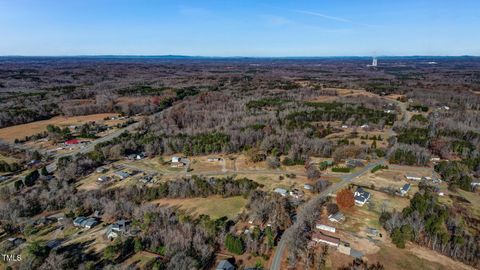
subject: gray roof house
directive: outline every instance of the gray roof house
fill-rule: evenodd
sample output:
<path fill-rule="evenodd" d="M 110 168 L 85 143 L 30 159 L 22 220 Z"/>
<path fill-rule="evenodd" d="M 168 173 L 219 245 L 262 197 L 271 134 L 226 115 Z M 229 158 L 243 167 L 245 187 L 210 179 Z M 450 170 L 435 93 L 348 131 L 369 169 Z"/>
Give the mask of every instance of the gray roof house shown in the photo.
<path fill-rule="evenodd" d="M 73 222 L 74 226 L 81 227 L 83 222 L 88 218 L 85 217 L 78 217 L 74 219 Z"/>
<path fill-rule="evenodd" d="M 82 223 L 82 227 L 89 229 L 93 228 L 95 226 L 99 223 L 97 219 L 93 218 L 89 218 L 87 219 Z"/>
<path fill-rule="evenodd" d="M 89 229 L 93 227 L 99 223 L 97 219 L 92 217 L 90 218 L 82 217 L 78 217 L 73 220 L 73 222 L 74 226 L 79 227 L 81 227 Z"/>
<path fill-rule="evenodd" d="M 403 196 L 410 190 L 411 186 L 412 185 L 408 183 L 404 185 L 400 190 L 400 194 Z"/>
<path fill-rule="evenodd" d="M 130 175 L 129 173 L 122 171 L 119 171 L 115 172 L 115 174 L 116 175 L 122 180 L 123 180 L 129 177 Z"/>
<path fill-rule="evenodd" d="M 359 206 L 363 206 L 369 199 L 370 197 L 370 193 L 363 190 L 363 188 L 359 187 L 358 187 L 354 194 L 355 204 Z"/>
<path fill-rule="evenodd" d="M 235 270 L 235 268 L 230 262 L 226 260 L 222 260 L 222 262 L 221 260 L 216 268 L 216 270 Z"/>
<path fill-rule="evenodd" d="M 345 215 L 343 213 L 339 212 L 337 212 L 337 213 L 329 215 L 328 217 L 329 221 L 333 222 L 337 222 L 340 223 L 344 221 L 345 219 Z"/>
<path fill-rule="evenodd" d="M 108 239 L 113 239 L 119 236 L 128 232 L 130 222 L 126 220 L 118 220 L 117 222 L 108 226 L 106 230 L 106 235 Z"/>

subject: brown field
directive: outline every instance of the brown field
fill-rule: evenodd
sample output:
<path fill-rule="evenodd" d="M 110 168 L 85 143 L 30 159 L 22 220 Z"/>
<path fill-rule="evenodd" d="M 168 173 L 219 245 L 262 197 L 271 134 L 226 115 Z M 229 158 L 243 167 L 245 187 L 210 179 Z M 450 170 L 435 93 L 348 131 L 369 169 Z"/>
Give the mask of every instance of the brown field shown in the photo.
<path fill-rule="evenodd" d="M 29 136 L 37 134 L 45 131 L 48 124 L 49 125 L 54 125 L 58 126 L 63 127 L 71 125 L 81 125 L 93 121 L 103 121 L 104 118 L 107 117 L 117 116 L 119 114 L 111 113 L 102 113 L 104 114 L 99 114 L 80 116 L 69 117 L 59 116 L 46 120 L 38 121 L 30 123 L 8 127 L 0 129 L 0 139 L 5 141 L 12 142 L 16 139 L 24 138 L 25 136 Z"/>
<path fill-rule="evenodd" d="M 404 175 L 395 170 L 386 169 L 388 170 L 381 170 L 374 173 L 369 172 L 361 176 L 354 182 L 361 185 L 369 186 L 373 185 L 377 188 L 384 187 L 391 187 L 396 189 L 400 189 L 403 185 L 407 183 L 411 183 L 412 187 L 409 193 L 412 194 L 417 191 L 417 182 L 405 179 Z"/>
<path fill-rule="evenodd" d="M 0 161 L 4 161 L 8 163 L 18 162 L 21 161 L 13 157 L 9 156 L 1 155 L 0 153 Z"/>
<path fill-rule="evenodd" d="M 161 199 L 151 202 L 161 205 L 176 207 L 187 212 L 187 213 L 191 215 L 196 216 L 203 214 L 209 215 L 212 218 L 219 218 L 223 216 L 227 216 L 229 218 L 233 218 L 242 211 L 247 203 L 247 199 L 243 198 L 242 196 L 238 196 L 225 198 L 218 196 L 212 196 L 205 198 L 195 198 L 173 199 Z"/>
<path fill-rule="evenodd" d="M 191 157 L 189 158 L 191 163 L 190 164 L 191 173 L 193 174 L 198 173 L 205 171 L 209 172 L 214 171 L 221 171 L 225 168 L 226 170 L 226 162 L 225 157 L 218 155 L 210 155 L 206 156 L 199 156 Z M 216 161 L 212 162 L 208 161 L 209 156 L 210 157 L 214 157 L 215 158 L 220 157 L 224 159 L 221 161 Z"/>
<path fill-rule="evenodd" d="M 472 270 L 474 268 L 453 260 L 434 251 L 412 244 L 407 244 L 406 249 L 399 249 L 390 244 L 380 245 L 380 250 L 378 253 L 367 255 L 366 258 L 371 263 L 379 262 L 384 265 L 388 269 L 396 270 L 411 269 L 442 270 L 458 269 L 465 270 Z"/>

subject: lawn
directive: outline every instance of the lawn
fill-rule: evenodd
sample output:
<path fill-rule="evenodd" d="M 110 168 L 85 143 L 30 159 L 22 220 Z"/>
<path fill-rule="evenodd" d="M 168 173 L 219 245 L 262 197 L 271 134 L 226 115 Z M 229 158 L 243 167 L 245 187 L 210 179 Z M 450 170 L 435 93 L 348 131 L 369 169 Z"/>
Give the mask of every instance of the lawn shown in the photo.
<path fill-rule="evenodd" d="M 162 205 L 172 206 L 177 207 L 183 210 L 192 215 L 196 216 L 202 214 L 208 215 L 212 218 L 218 218 L 223 216 L 227 216 L 229 218 L 233 218 L 242 211 L 247 203 L 247 199 L 243 198 L 242 196 L 238 196 L 225 198 L 218 196 L 211 196 L 206 198 L 197 198 L 175 199 L 160 199 L 153 202 Z"/>

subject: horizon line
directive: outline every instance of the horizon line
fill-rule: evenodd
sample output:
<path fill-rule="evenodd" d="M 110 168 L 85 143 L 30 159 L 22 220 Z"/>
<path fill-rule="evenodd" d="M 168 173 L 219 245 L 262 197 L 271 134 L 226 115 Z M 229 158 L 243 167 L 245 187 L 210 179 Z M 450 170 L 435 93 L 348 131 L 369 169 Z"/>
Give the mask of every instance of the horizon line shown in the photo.
<path fill-rule="evenodd" d="M 370 58 L 374 57 L 379 58 L 386 57 L 384 58 L 392 57 L 390 58 L 413 57 L 480 57 L 480 55 L 466 54 L 455 55 L 423 54 L 399 55 L 394 54 L 376 55 L 336 55 L 324 56 L 320 55 L 276 56 L 244 56 L 240 55 L 224 56 L 195 55 L 169 54 L 106 54 L 73 54 L 71 55 L 0 55 L 0 58 L 16 58 L 14 57 L 23 58 L 80 58 L 84 57 L 86 58 L 107 57 L 130 58 L 166 57 L 191 58 L 251 58 L 255 59 L 268 58 L 345 58 L 349 57 L 354 58 Z"/>

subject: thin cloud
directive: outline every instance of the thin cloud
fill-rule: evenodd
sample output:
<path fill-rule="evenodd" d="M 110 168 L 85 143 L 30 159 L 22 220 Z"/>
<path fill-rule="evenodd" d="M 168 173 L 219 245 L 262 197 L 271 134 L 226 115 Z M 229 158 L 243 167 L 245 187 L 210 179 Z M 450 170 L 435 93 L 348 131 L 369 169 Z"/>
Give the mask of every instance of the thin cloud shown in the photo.
<path fill-rule="evenodd" d="M 333 16 L 328 15 L 316 12 L 309 11 L 303 10 L 290 10 L 293 12 L 309 15 L 319 17 L 330 20 L 339 22 L 362 26 L 369 27 L 378 27 L 377 25 L 373 25 L 355 22 L 351 20 L 345 18 Z"/>

